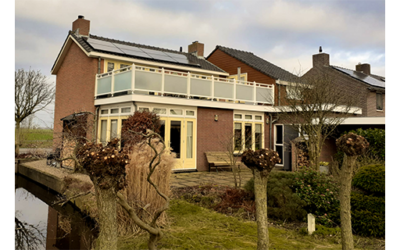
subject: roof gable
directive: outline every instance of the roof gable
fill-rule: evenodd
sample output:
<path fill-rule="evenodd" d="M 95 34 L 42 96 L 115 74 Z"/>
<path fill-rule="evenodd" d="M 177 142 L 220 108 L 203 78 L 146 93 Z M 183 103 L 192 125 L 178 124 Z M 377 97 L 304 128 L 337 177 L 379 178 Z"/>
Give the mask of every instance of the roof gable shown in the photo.
<path fill-rule="evenodd" d="M 224 52 L 230 56 L 238 60 L 259 71 L 264 74 L 269 76 L 275 79 L 279 79 L 285 81 L 291 82 L 299 80 L 299 77 L 273 64 L 255 55 L 251 52 L 247 52 L 217 45 L 216 47 L 210 54 L 206 59 L 207 59 L 218 49 Z"/>

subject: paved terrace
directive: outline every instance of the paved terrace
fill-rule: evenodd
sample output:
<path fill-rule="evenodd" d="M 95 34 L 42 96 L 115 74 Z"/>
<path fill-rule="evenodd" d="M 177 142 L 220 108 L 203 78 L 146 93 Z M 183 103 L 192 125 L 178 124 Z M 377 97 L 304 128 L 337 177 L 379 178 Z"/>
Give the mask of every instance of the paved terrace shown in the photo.
<path fill-rule="evenodd" d="M 62 192 L 64 185 L 63 181 L 64 177 L 68 176 L 75 179 L 76 181 L 87 182 L 91 182 L 88 176 L 81 174 L 74 174 L 69 170 L 62 168 L 57 168 L 46 165 L 46 160 L 33 161 L 35 162 L 22 163 L 18 168 L 19 173 L 58 192 Z M 223 186 L 227 186 L 234 187 L 234 179 L 232 171 L 223 171 L 219 170 L 218 172 L 207 172 L 173 173 L 171 176 L 171 180 L 170 185 L 177 188 L 182 187 L 211 184 L 211 185 L 215 184 Z M 251 170 L 246 167 L 242 167 L 241 169 L 242 187 L 252 176 Z M 280 171 L 279 169 L 275 170 L 272 171 Z"/>
<path fill-rule="evenodd" d="M 180 173 L 175 173 L 171 175 L 171 187 L 184 187 L 200 185 L 211 184 L 217 184 L 223 186 L 229 186 L 234 187 L 234 179 L 232 171 L 223 171 L 219 170 L 219 172 L 202 172 Z M 252 176 L 252 172 L 247 167 L 246 169 L 242 169 L 241 173 L 242 183 L 242 187 Z"/>

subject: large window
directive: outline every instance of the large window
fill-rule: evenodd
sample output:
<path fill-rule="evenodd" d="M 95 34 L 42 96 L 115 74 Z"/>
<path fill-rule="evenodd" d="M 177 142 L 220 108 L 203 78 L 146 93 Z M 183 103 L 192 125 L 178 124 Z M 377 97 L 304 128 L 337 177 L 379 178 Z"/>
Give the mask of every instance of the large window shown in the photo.
<path fill-rule="evenodd" d="M 234 148 L 237 153 L 239 153 L 246 149 L 258 150 L 264 147 L 263 131 L 264 129 L 263 120 L 263 114 L 234 113 Z"/>
<path fill-rule="evenodd" d="M 376 93 L 376 109 L 379 110 L 383 110 L 383 97 L 382 93 Z"/>

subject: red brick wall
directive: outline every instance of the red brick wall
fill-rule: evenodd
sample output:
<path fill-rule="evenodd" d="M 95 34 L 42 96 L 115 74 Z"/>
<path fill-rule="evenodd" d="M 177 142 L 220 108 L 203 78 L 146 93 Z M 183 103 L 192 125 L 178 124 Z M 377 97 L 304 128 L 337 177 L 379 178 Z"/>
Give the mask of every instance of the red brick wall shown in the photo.
<path fill-rule="evenodd" d="M 275 79 L 264 74 L 242 62 L 234 58 L 222 51 L 218 49 L 210 56 L 207 60 L 225 71 L 231 75 L 237 74 L 237 68 L 241 66 L 241 73 L 247 73 L 247 80 L 251 82 L 254 81 L 259 83 L 274 84 L 275 86 L 275 104 L 277 103 L 277 99 L 278 95 L 277 88 L 275 83 Z"/>
<path fill-rule="evenodd" d="M 208 171 L 208 163 L 204 153 L 207 151 L 225 151 L 222 141 L 226 140 L 227 136 L 233 136 L 233 110 L 228 110 L 207 108 L 203 108 L 199 107 L 197 111 L 197 171 Z M 214 121 L 214 116 L 218 114 L 218 121 Z"/>
<path fill-rule="evenodd" d="M 320 161 L 331 162 L 332 162 L 332 156 L 333 158 L 337 150 L 336 145 L 336 140 L 332 138 L 328 138 L 325 142 L 322 147 L 320 158 Z"/>
<path fill-rule="evenodd" d="M 362 116 L 368 116 L 367 111 L 368 113 L 367 106 L 367 95 L 369 91 L 367 89 L 367 85 L 359 81 L 354 79 L 349 76 L 339 72 L 336 70 L 329 67 L 315 67 L 310 69 L 307 73 L 302 76 L 302 78 L 312 77 L 319 74 L 326 74 L 333 79 L 338 87 L 343 89 L 343 93 L 355 98 L 359 98 L 359 104 L 358 106 L 362 108 Z"/>
<path fill-rule="evenodd" d="M 377 111 L 376 106 L 376 92 L 373 92 L 369 91 L 367 97 L 367 113 L 369 117 L 384 117 L 385 115 L 385 94 L 382 94 L 383 102 L 383 110 L 381 111 Z"/>
<path fill-rule="evenodd" d="M 53 147 L 57 147 L 60 142 L 59 138 L 62 131 L 62 123 L 60 119 L 75 112 L 86 111 L 95 112 L 94 102 L 95 80 L 95 76 L 97 73 L 98 59 L 87 57 L 81 49 L 74 43 L 72 43 L 57 74 L 56 81 L 55 109 L 54 122 L 54 132 Z"/>

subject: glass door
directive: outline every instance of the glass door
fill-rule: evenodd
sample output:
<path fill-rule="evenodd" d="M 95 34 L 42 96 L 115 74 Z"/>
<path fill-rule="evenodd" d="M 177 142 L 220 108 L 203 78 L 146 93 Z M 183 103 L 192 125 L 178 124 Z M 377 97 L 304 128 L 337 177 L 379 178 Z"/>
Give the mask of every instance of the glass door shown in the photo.
<path fill-rule="evenodd" d="M 173 169 L 196 169 L 196 119 L 176 118 L 166 117 L 161 119 L 162 124 L 160 133 L 164 139 L 167 147 L 169 146 L 172 152 L 176 154 L 176 163 Z"/>

